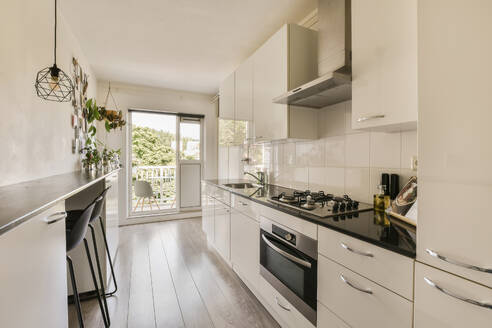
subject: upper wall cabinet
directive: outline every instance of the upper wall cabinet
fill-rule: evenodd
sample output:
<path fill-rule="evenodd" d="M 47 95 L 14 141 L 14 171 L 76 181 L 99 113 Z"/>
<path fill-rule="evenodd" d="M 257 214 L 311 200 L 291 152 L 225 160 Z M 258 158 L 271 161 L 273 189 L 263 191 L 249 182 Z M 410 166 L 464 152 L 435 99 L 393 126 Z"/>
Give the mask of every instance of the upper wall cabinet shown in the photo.
<path fill-rule="evenodd" d="M 316 110 L 274 103 L 271 101 L 276 97 L 317 77 L 317 32 L 294 24 L 286 24 L 260 47 L 253 55 L 253 110 L 255 139 L 259 141 L 265 140 L 275 140 L 291 138 L 300 139 L 317 139 Z"/>
<path fill-rule="evenodd" d="M 221 84 L 219 88 L 219 117 L 225 119 L 234 119 L 235 107 L 235 74 L 234 72 L 226 78 Z"/>
<path fill-rule="evenodd" d="M 352 71 L 353 75 L 352 88 L 352 128 L 356 129 L 367 128 L 374 128 L 385 130 L 416 128 L 416 123 L 418 118 L 417 81 L 417 0 L 378 0 L 376 6 L 373 1 L 361 0 L 352 0 Z"/>
<path fill-rule="evenodd" d="M 238 120 L 253 121 L 253 59 L 254 58 L 250 57 L 239 66 L 235 73 L 235 119 Z"/>

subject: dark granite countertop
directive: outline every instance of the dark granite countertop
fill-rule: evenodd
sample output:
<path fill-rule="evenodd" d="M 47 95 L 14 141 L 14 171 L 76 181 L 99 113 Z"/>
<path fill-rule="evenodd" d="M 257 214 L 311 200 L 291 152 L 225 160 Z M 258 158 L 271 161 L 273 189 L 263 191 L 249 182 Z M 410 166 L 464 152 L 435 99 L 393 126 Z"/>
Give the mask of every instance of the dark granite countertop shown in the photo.
<path fill-rule="evenodd" d="M 408 224 L 392 218 L 383 213 L 372 210 L 357 213 L 359 216 L 338 215 L 337 217 L 321 218 L 308 213 L 272 203 L 267 200 L 270 196 L 276 196 L 282 192 L 292 192 L 292 189 L 273 185 L 259 186 L 254 188 L 240 189 L 235 189 L 224 186 L 224 184 L 249 182 L 252 180 L 204 180 L 205 182 L 227 190 L 236 195 L 244 197 L 263 205 L 334 230 L 398 253 L 413 258 L 416 256 L 416 229 Z"/>
<path fill-rule="evenodd" d="M 77 171 L 24 182 L 0 187 L 0 235 L 8 231 L 39 213 L 49 208 L 59 201 L 67 198 L 120 170 L 119 169 L 106 173 L 100 172 L 88 173 L 81 171 Z"/>

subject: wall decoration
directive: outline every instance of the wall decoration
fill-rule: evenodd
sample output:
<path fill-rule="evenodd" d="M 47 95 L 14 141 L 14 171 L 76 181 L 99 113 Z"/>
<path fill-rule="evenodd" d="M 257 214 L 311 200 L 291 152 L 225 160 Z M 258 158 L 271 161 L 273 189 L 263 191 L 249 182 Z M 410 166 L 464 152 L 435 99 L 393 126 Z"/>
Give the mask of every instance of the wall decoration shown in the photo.
<path fill-rule="evenodd" d="M 83 151 L 88 132 L 87 125 L 87 110 L 85 105 L 87 98 L 88 82 L 89 76 L 83 70 L 77 59 L 73 56 L 72 61 L 72 75 L 74 83 L 74 87 L 72 91 L 72 101 L 73 111 L 72 126 L 74 129 L 74 138 L 76 141 L 76 151 L 82 153 L 82 157 L 86 155 Z"/>

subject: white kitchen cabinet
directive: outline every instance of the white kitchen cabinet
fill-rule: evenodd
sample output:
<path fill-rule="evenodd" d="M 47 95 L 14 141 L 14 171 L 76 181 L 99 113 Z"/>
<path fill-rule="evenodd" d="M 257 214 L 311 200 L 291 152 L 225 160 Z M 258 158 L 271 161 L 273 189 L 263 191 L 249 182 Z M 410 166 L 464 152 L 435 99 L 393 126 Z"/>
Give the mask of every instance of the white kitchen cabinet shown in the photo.
<path fill-rule="evenodd" d="M 112 259 L 114 264 L 116 257 L 117 250 L 119 242 L 119 222 L 120 218 L 119 214 L 118 187 L 119 172 L 115 172 L 109 176 L 105 179 L 105 187 L 110 188 L 106 194 L 105 209 L 105 221 L 106 225 L 105 230 L 109 248 Z M 100 255 L 104 254 L 104 250 L 101 248 Z M 110 277 L 108 274 L 108 278 Z"/>
<path fill-rule="evenodd" d="M 488 1 L 419 1 L 419 79 L 419 209 L 417 243 L 417 260 L 492 288 L 492 221 L 490 217 L 490 205 L 492 197 L 492 150 L 490 143 L 492 132 L 490 125 L 492 118 L 492 98 L 490 94 L 490 77 L 492 73 L 492 45 L 488 31 L 492 31 L 492 2 Z M 467 82 L 457 83 L 457 77 Z M 487 268 L 489 272 L 478 271 Z"/>
<path fill-rule="evenodd" d="M 202 230 L 207 235 L 207 239 L 210 243 L 214 243 L 214 199 L 208 195 L 202 193 Z"/>
<path fill-rule="evenodd" d="M 477 284 L 467 280 L 420 263 L 416 263 L 415 288 L 415 328 L 460 328 L 465 327 L 482 328 L 491 327 L 492 321 L 492 289 Z M 487 303 L 489 308 L 475 304 L 470 304 L 474 301 Z M 456 298 L 458 297 L 469 300 L 470 302 Z"/>
<path fill-rule="evenodd" d="M 319 301 L 317 304 L 317 327 L 320 328 L 350 328 L 347 324 L 340 319 L 332 312 L 321 303 Z"/>
<path fill-rule="evenodd" d="M 49 225 L 46 220 L 52 220 L 60 217 L 60 213 L 65 211 L 64 201 L 62 201 L 11 230 L 0 236 L 0 256 L 2 263 L 2 268 L 0 272 L 0 327 L 68 327 L 67 291 L 65 224 L 64 218 Z"/>
<path fill-rule="evenodd" d="M 259 271 L 259 222 L 241 213 L 236 210 L 232 210 L 231 215 L 231 261 L 234 269 L 242 278 L 247 280 L 247 285 L 251 285 L 254 289 L 258 289 L 258 280 L 260 276 Z"/>
<path fill-rule="evenodd" d="M 220 254 L 226 262 L 230 263 L 230 206 L 223 203 L 215 199 L 214 204 L 214 243 L 215 247 Z"/>
<path fill-rule="evenodd" d="M 264 301 L 263 304 L 269 311 L 272 316 L 277 320 L 281 327 L 288 328 L 314 328 L 314 325 L 291 304 L 275 289 L 263 277 L 259 277 L 259 292 Z"/>
<path fill-rule="evenodd" d="M 317 139 L 317 110 L 273 103 L 272 99 L 317 77 L 317 32 L 292 24 L 286 24 L 263 44 L 253 55 L 253 110 L 255 138 L 260 141 L 285 139 L 289 138 L 310 139 Z"/>
<path fill-rule="evenodd" d="M 254 58 L 250 57 L 241 64 L 235 72 L 235 120 L 240 120 L 253 121 L 253 59 Z"/>
<path fill-rule="evenodd" d="M 356 328 L 412 328 L 413 307 L 413 303 L 391 291 L 332 261 L 320 254 L 318 260 L 318 301 L 328 308 L 351 327 Z"/>
<path fill-rule="evenodd" d="M 318 249 L 319 253 L 336 262 L 381 285 L 410 300 L 413 300 L 414 259 L 399 254 L 335 231 L 321 226 L 318 229 Z"/>
<path fill-rule="evenodd" d="M 219 117 L 223 119 L 234 119 L 235 107 L 235 74 L 234 72 L 228 76 L 220 85 L 219 90 Z"/>
<path fill-rule="evenodd" d="M 352 85 L 352 129 L 375 128 L 386 130 L 415 128 L 418 116 L 417 75 L 417 4 L 418 0 L 380 0 L 376 2 L 364 0 L 352 0 L 352 72 L 353 76 Z"/>

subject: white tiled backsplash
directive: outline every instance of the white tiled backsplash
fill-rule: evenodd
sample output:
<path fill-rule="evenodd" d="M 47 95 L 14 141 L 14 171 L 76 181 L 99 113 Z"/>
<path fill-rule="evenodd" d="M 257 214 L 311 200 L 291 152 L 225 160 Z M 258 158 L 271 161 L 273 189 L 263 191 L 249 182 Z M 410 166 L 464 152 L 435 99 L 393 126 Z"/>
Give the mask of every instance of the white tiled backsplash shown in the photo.
<path fill-rule="evenodd" d="M 412 156 L 417 156 L 417 130 L 391 133 L 351 130 L 351 102 L 348 101 L 319 110 L 319 128 L 321 139 L 310 141 L 295 141 L 275 142 L 250 146 L 250 157 L 254 157 L 254 152 L 261 152 L 264 160 L 244 169 L 253 171 L 262 167 L 268 170 L 270 178 L 270 183 L 303 190 L 308 189 L 312 191 L 322 190 L 326 192 L 338 194 L 347 194 L 351 197 L 360 201 L 371 202 L 373 194 L 377 191 L 376 187 L 380 183 L 381 173 L 395 173 L 400 175 L 400 185 L 402 186 L 410 176 L 418 174 L 410 169 Z M 240 172 L 242 152 L 238 152 L 239 147 L 229 147 L 228 166 L 230 173 L 228 177 L 233 178 L 241 178 L 241 174 L 234 176 Z M 219 169 L 224 160 L 223 156 L 219 161 Z M 223 154 L 228 149 L 222 149 Z"/>

